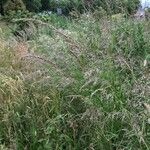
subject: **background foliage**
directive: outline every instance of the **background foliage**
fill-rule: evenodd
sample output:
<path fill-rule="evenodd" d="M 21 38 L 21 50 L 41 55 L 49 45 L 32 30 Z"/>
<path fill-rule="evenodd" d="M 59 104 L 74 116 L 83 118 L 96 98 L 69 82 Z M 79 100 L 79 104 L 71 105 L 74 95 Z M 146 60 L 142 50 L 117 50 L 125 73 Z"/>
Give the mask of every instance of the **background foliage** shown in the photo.
<path fill-rule="evenodd" d="M 89 10 L 93 11 L 99 7 L 102 7 L 108 14 L 117 13 L 122 13 L 126 12 L 130 14 L 132 14 L 136 9 L 139 5 L 139 0 L 131 0 L 133 1 L 127 0 L 87 0 L 62 0 L 58 1 L 54 0 L 12 0 L 6 0 L 8 1 L 1 0 L 0 2 L 3 6 L 5 12 L 16 9 L 23 9 L 25 4 L 27 10 L 34 12 L 36 12 L 44 10 L 49 10 L 56 11 L 57 8 L 60 7 L 63 9 L 63 13 L 66 14 L 71 11 L 73 10 L 77 10 L 77 11 L 81 12 L 91 9 Z M 8 6 L 9 4 L 9 7 L 5 7 Z M 15 9 L 14 7 L 15 4 Z M 23 3 L 24 1 L 24 5 Z"/>

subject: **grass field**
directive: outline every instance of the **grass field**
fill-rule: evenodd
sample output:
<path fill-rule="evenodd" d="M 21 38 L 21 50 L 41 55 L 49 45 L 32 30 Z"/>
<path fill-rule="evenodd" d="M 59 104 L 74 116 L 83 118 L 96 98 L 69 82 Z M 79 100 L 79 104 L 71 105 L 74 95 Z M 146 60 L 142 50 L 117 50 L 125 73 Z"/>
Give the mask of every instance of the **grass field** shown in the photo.
<path fill-rule="evenodd" d="M 149 68 L 150 48 L 150 22 L 146 21 L 136 21 L 131 19 L 119 18 L 97 20 L 91 13 L 72 20 L 68 18 L 52 15 L 48 23 L 41 22 L 33 19 L 23 21 L 30 22 L 24 32 L 20 32 L 23 39 L 19 40 L 11 33 L 16 28 L 16 23 L 9 25 L 0 22 L 0 150 L 150 150 L 150 144 L 150 72 Z"/>

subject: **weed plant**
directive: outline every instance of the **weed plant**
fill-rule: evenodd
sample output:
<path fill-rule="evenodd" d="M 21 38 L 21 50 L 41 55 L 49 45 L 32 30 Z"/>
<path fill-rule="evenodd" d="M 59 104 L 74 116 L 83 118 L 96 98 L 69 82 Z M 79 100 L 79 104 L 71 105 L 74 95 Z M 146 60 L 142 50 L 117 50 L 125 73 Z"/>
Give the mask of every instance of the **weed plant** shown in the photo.
<path fill-rule="evenodd" d="M 5 150 L 21 150 L 25 149 L 32 150 L 110 150 L 150 150 L 150 123 L 149 125 L 150 110 L 141 105 L 150 103 L 150 80 L 148 56 L 150 53 L 150 38 L 148 22 L 142 21 L 136 21 L 129 19 L 113 20 L 104 18 L 100 20 L 95 19 L 92 14 L 89 13 L 73 20 L 66 21 L 66 18 L 61 17 L 59 24 L 57 16 L 52 17 L 51 21 L 44 23 L 40 21 L 30 20 L 32 24 L 25 34 L 26 36 L 31 30 L 35 32 L 32 37 L 27 42 L 25 36 L 23 41 L 19 41 L 11 34 L 5 35 L 5 27 L 1 26 L 0 32 L 3 32 L 0 36 L 0 149 Z"/>

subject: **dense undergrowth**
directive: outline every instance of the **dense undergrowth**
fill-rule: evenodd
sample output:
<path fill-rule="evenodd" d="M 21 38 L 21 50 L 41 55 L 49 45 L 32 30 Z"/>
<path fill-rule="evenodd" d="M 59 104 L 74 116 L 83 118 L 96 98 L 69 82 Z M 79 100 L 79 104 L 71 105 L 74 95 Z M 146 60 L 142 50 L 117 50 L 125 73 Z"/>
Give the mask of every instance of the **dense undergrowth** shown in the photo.
<path fill-rule="evenodd" d="M 0 149 L 5 150 L 20 150 L 24 149 L 33 150 L 83 150 L 142 150 L 146 150 L 150 149 L 150 139 L 149 108 L 150 87 L 149 64 L 148 59 L 150 52 L 150 37 L 149 22 L 141 21 L 135 21 L 131 19 L 105 19 L 98 20 L 91 15 L 93 14 L 88 14 L 72 20 L 57 16 L 51 18 L 47 24 L 36 19 L 24 20 L 27 24 L 26 29 L 21 34 L 21 40 L 15 37 L 12 33 L 13 24 L 9 28 L 2 24 L 0 30 L 0 126 Z M 19 19 L 14 21 L 18 23 Z M 146 107 L 145 109 L 142 104 Z"/>

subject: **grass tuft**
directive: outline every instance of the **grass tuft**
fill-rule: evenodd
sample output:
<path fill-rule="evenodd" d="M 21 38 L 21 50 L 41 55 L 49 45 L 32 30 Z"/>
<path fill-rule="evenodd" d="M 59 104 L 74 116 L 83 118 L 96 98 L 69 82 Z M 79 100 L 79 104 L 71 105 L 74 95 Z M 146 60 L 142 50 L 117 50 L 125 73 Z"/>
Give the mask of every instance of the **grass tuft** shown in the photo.
<path fill-rule="evenodd" d="M 149 79 L 149 53 L 150 55 L 149 42 L 150 38 L 149 34 L 148 22 L 128 19 L 115 20 L 107 18 L 100 20 L 95 19 L 92 14 L 84 15 L 77 19 L 73 20 L 56 16 L 52 16 L 51 21 L 46 23 L 35 19 L 20 19 L 15 21 L 30 22 L 36 31 L 30 39 L 25 38 L 18 42 L 16 37 L 7 31 L 5 31 L 6 26 L 2 26 L 0 30 L 3 34 L 0 35 L 0 149 L 4 150 L 11 149 L 15 150 L 26 149 L 33 150 L 66 149 L 77 150 L 81 149 L 98 150 L 108 150 L 119 149 L 126 150 L 133 149 L 148 150 L 150 146 L 149 105 L 150 90 Z M 57 23 L 58 19 L 62 22 Z M 15 25 L 11 24 L 12 28 Z"/>

